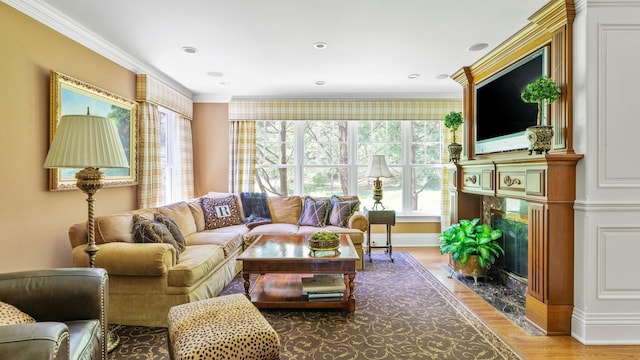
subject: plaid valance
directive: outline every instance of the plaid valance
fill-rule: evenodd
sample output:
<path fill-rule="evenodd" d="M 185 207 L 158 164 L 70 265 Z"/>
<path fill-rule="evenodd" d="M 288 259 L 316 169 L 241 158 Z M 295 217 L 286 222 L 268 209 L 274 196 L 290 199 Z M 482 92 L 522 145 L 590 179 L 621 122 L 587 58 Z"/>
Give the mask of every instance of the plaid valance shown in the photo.
<path fill-rule="evenodd" d="M 462 100 L 435 99 L 433 100 L 294 100 L 272 101 L 230 101 L 229 106 L 229 121 L 252 120 L 438 120 L 443 119 L 445 115 L 452 111 L 462 111 Z"/>
<path fill-rule="evenodd" d="M 136 74 L 136 101 L 141 102 L 149 102 L 169 109 L 184 116 L 190 120 L 193 118 L 193 100 L 186 96 L 157 79 L 145 74 Z"/>

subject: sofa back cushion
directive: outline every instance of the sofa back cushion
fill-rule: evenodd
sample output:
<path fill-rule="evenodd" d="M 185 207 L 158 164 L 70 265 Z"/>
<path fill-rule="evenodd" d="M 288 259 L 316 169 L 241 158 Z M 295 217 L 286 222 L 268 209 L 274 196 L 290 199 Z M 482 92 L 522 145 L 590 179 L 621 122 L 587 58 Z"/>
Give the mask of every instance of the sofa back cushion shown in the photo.
<path fill-rule="evenodd" d="M 169 205 L 163 206 L 158 209 L 160 214 L 167 216 L 173 220 L 178 226 L 183 236 L 185 237 L 197 231 L 196 223 L 194 219 L 192 212 L 187 203 L 183 201 Z"/>
<path fill-rule="evenodd" d="M 297 224 L 301 214 L 302 206 L 302 201 L 300 196 L 282 196 L 278 197 L 269 197 L 268 199 L 272 222 L 276 223 Z"/>
<path fill-rule="evenodd" d="M 95 235 L 95 242 L 98 244 L 113 242 L 134 242 L 132 233 L 133 225 L 133 215 L 138 214 L 147 218 L 154 218 L 154 213 L 158 211 L 155 207 L 148 209 L 144 209 L 128 212 L 97 217 L 94 221 Z"/>

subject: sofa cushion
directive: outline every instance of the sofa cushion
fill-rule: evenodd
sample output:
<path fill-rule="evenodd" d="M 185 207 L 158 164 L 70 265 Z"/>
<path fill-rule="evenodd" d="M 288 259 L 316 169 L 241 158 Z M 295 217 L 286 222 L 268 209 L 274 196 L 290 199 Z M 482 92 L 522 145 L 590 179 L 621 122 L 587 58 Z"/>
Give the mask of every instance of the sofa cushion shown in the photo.
<path fill-rule="evenodd" d="M 179 202 L 176 203 L 159 207 L 158 210 L 160 214 L 165 215 L 169 217 L 176 223 L 180 230 L 183 236 L 187 236 L 197 231 L 196 224 L 194 217 L 191 210 L 186 202 Z"/>
<path fill-rule="evenodd" d="M 298 230 L 299 226 L 294 224 L 280 223 L 275 223 L 269 224 L 262 225 L 252 229 L 244 235 L 245 239 L 253 238 L 254 240 L 257 236 L 267 234 L 276 234 L 289 235 L 296 234 Z"/>
<path fill-rule="evenodd" d="M 185 239 L 178 225 L 170 216 L 164 215 L 160 213 L 156 213 L 154 219 L 156 221 L 161 223 L 165 225 L 175 240 L 177 247 L 178 253 L 184 251 L 186 244 Z"/>
<path fill-rule="evenodd" d="M 205 227 L 204 212 L 201 202 L 201 197 L 188 202 L 187 204 L 192 214 L 195 224 L 196 228 L 196 232 L 204 231 Z M 189 235 L 184 235 L 187 236 Z"/>
<path fill-rule="evenodd" d="M 126 242 L 133 243 L 134 241 L 132 234 L 133 222 L 133 215 L 138 214 L 150 219 L 153 218 L 153 214 L 158 210 L 154 208 L 142 209 L 128 212 L 96 217 L 94 221 L 95 237 L 96 244 L 100 244 L 112 242 Z"/>
<path fill-rule="evenodd" d="M 208 275 L 220 264 L 224 261 L 225 258 L 223 249 L 219 246 L 210 244 L 211 245 L 196 245 L 188 246 L 182 254 L 177 265 L 171 268 L 168 272 L 168 286 L 188 287 L 195 285 L 199 280 Z"/>
<path fill-rule="evenodd" d="M 7 325 L 25 324 L 30 323 L 35 323 L 36 321 L 33 317 L 23 312 L 14 306 L 10 304 L 0 301 L 0 326 Z"/>
<path fill-rule="evenodd" d="M 302 207 L 302 200 L 300 196 L 281 196 L 277 197 L 269 197 L 268 200 L 272 221 L 276 223 L 297 224 L 300 218 Z"/>
<path fill-rule="evenodd" d="M 203 197 L 201 201 L 205 217 L 205 229 L 214 229 L 227 226 L 242 224 L 243 222 L 242 216 L 235 195 L 222 198 L 217 198 Z"/>
<path fill-rule="evenodd" d="M 215 229 L 211 230 L 204 230 L 204 231 L 192 234 L 187 238 L 189 245 L 202 245 L 213 244 L 222 247 L 225 257 L 227 257 L 235 252 L 238 248 L 242 246 L 244 233 L 223 232 L 217 231 L 221 229 Z"/>
<path fill-rule="evenodd" d="M 324 200 L 316 200 L 310 197 L 306 197 L 305 200 L 300 218 L 297 225 L 304 226 L 310 226 L 323 227 L 326 225 L 327 215 L 329 208 L 330 203 L 328 199 Z"/>
<path fill-rule="evenodd" d="M 176 254 L 180 254 L 181 250 L 175 239 L 168 229 L 163 223 L 146 218 L 136 214 L 133 217 L 133 233 L 134 241 L 138 243 L 167 243 L 172 245 L 176 250 Z"/>
<path fill-rule="evenodd" d="M 272 223 L 272 220 L 269 207 L 266 193 L 245 192 L 241 192 L 240 195 L 244 217 L 245 225 L 250 229 L 259 225 Z"/>
<path fill-rule="evenodd" d="M 349 219 L 354 212 L 359 206 L 359 200 L 343 201 L 335 195 L 331 199 L 331 209 L 329 215 L 329 219 L 328 223 L 331 225 L 341 227 L 347 227 Z"/>

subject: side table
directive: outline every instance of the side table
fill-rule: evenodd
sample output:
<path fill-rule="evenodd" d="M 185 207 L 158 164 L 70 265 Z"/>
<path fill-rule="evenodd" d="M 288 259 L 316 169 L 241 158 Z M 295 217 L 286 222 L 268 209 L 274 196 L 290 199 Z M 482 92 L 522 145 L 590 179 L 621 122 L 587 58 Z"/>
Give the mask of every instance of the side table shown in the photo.
<path fill-rule="evenodd" d="M 365 208 L 363 213 L 367 216 L 369 223 L 367 231 L 367 253 L 369 257 L 369 262 L 372 262 L 371 253 L 371 249 L 376 248 L 384 248 L 386 253 L 389 255 L 391 262 L 394 262 L 392 251 L 391 232 L 391 227 L 395 225 L 396 219 L 396 215 L 394 210 L 369 210 Z M 371 225 L 375 225 L 378 224 L 386 225 L 386 245 L 371 246 Z"/>

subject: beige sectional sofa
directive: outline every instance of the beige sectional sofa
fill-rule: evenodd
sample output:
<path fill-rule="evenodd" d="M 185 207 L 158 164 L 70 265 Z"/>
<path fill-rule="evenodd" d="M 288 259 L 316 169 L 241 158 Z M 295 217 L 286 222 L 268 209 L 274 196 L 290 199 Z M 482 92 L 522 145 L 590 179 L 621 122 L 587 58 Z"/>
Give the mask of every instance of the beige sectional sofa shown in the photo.
<path fill-rule="evenodd" d="M 332 231 L 349 234 L 360 258 L 356 268 L 361 268 L 364 259 L 362 245 L 368 224 L 367 218 L 356 212 L 349 218 L 347 226 L 331 226 L 319 227 L 298 225 L 305 198 L 298 196 L 268 197 L 268 206 L 272 219 L 271 223 L 248 228 L 244 223 L 207 229 L 207 214 L 203 209 L 202 203 L 222 194 L 209 194 L 193 200 L 164 206 L 95 217 L 95 239 L 99 248 L 95 260 L 95 267 L 106 268 L 110 279 L 109 294 L 110 298 L 109 323 L 117 324 L 155 326 L 166 326 L 168 309 L 175 305 L 215 297 L 230 282 L 241 269 L 241 263 L 235 259 L 243 250 L 261 234 L 311 234 L 317 231 Z M 175 221 L 186 245 L 181 253 L 172 243 L 139 243 L 134 241 L 133 229 L 135 214 L 153 220 L 158 212 Z M 86 222 L 72 225 L 69 231 L 74 266 L 88 266 L 88 257 L 84 250 L 88 241 Z M 238 206 L 242 209 L 239 195 L 227 194 L 236 197 Z"/>

